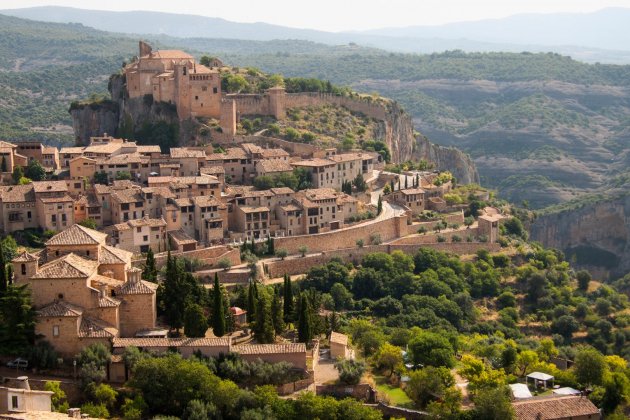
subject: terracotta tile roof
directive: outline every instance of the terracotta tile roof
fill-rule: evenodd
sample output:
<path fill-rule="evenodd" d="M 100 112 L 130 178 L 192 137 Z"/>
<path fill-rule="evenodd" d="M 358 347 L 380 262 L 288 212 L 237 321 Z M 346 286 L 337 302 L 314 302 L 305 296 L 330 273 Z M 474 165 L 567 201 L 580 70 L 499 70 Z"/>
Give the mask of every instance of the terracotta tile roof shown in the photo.
<path fill-rule="evenodd" d="M 159 145 L 137 145 L 137 151 L 140 153 L 161 153 L 161 149 Z"/>
<path fill-rule="evenodd" d="M 210 167 L 204 167 L 200 168 L 200 173 L 205 174 L 212 175 L 221 174 L 225 174 L 225 170 L 224 167 L 220 166 L 212 166 Z"/>
<path fill-rule="evenodd" d="M 177 244 L 181 245 L 193 243 L 198 243 L 195 239 L 191 237 L 182 230 L 180 229 L 181 230 L 167 232 L 169 233 L 168 234 Z"/>
<path fill-rule="evenodd" d="M 122 295 L 148 294 L 152 294 L 156 292 L 157 288 L 157 284 L 152 283 L 147 281 L 142 280 L 138 282 L 132 282 L 128 281 L 118 288 L 117 289 L 116 293 Z"/>
<path fill-rule="evenodd" d="M 91 318 L 83 317 L 81 324 L 79 328 L 79 332 L 78 336 L 84 338 L 112 338 L 118 335 L 118 330 L 110 325 L 98 320 Z"/>
<path fill-rule="evenodd" d="M 296 192 L 291 189 L 292 188 L 286 187 L 279 187 L 275 188 L 271 188 L 270 190 L 273 194 L 277 195 L 286 194 L 292 194 Z"/>
<path fill-rule="evenodd" d="M 13 262 L 27 262 L 38 261 L 39 257 L 32 254 L 26 251 L 24 251 L 16 256 L 12 261 Z"/>
<path fill-rule="evenodd" d="M 124 281 L 105 276 L 103 275 L 97 274 L 91 278 L 92 287 L 97 287 L 100 285 L 106 285 L 112 287 L 118 287 L 123 285 Z"/>
<path fill-rule="evenodd" d="M 100 250 L 99 257 L 99 263 L 104 264 L 123 264 L 130 263 L 133 253 L 125 250 L 106 245 L 102 245 Z"/>
<path fill-rule="evenodd" d="M 205 158 L 206 156 L 205 151 L 201 150 L 197 150 L 185 148 L 170 148 L 170 154 L 171 158 Z"/>
<path fill-rule="evenodd" d="M 282 149 L 276 148 L 272 148 L 270 149 L 263 149 L 261 153 L 262 157 L 267 159 L 271 158 L 284 157 L 288 157 L 289 153 Z"/>
<path fill-rule="evenodd" d="M 123 231 L 130 230 L 131 228 L 128 223 L 124 222 L 123 223 L 115 224 L 111 226 L 112 231 Z"/>
<path fill-rule="evenodd" d="M 339 163 L 358 160 L 373 159 L 373 156 L 365 153 L 346 153 L 344 154 L 339 154 L 330 156 L 329 159 Z"/>
<path fill-rule="evenodd" d="M 175 204 L 179 207 L 185 207 L 192 206 L 193 204 L 191 199 L 189 198 L 181 198 L 173 200 Z"/>
<path fill-rule="evenodd" d="M 40 198 L 40 201 L 45 204 L 59 203 L 66 202 L 74 202 L 75 200 L 71 197 L 66 194 L 60 197 L 48 197 Z"/>
<path fill-rule="evenodd" d="M 144 56 L 140 58 L 172 59 L 190 59 L 194 58 L 191 55 L 180 50 L 158 50 L 153 52 L 148 56 Z"/>
<path fill-rule="evenodd" d="M 348 337 L 347 335 L 335 332 L 331 332 L 330 339 L 330 343 L 336 343 L 344 345 L 348 345 Z"/>
<path fill-rule="evenodd" d="M 39 268 L 37 272 L 32 278 L 37 279 L 55 279 L 78 278 L 86 278 L 92 275 L 98 266 L 98 262 L 85 259 L 73 253 L 71 253 L 45 264 Z"/>
<path fill-rule="evenodd" d="M 278 172 L 292 172 L 293 168 L 288 162 L 281 160 L 275 160 L 265 159 L 267 160 L 262 160 L 258 162 L 259 168 L 259 172 L 271 173 Z"/>
<path fill-rule="evenodd" d="M 84 148 L 85 147 L 62 147 L 59 152 L 61 154 L 83 154 Z"/>
<path fill-rule="evenodd" d="M 0 141 L 0 148 L 9 148 L 14 149 L 12 148 L 17 148 L 17 145 L 4 141 Z"/>
<path fill-rule="evenodd" d="M 52 146 L 48 146 L 44 145 L 42 149 L 42 154 L 54 154 L 58 152 L 58 150 L 56 147 Z"/>
<path fill-rule="evenodd" d="M 35 197 L 33 184 L 32 183 L 25 185 L 6 186 L 0 188 L 0 192 L 3 203 L 14 203 L 31 202 L 35 202 Z"/>
<path fill-rule="evenodd" d="M 160 347 L 164 348 L 173 347 L 229 347 L 231 342 L 231 338 L 228 337 L 224 338 L 113 338 L 113 348 L 124 348 L 132 346 L 139 347 Z"/>
<path fill-rule="evenodd" d="M 68 188 L 65 181 L 37 181 L 33 182 L 33 186 L 35 193 L 58 192 L 67 192 Z"/>
<path fill-rule="evenodd" d="M 121 154 L 112 156 L 100 161 L 101 164 L 116 165 L 122 165 L 132 163 L 148 163 L 150 160 L 150 158 L 139 153 L 130 153 L 126 154 Z"/>
<path fill-rule="evenodd" d="M 400 190 L 401 193 L 405 195 L 409 195 L 424 194 L 425 192 L 423 189 L 419 188 L 415 188 L 411 189 L 408 189 Z"/>
<path fill-rule="evenodd" d="M 121 190 L 131 188 L 139 187 L 140 185 L 130 180 L 114 180 L 113 183 L 112 189 L 117 190 Z"/>
<path fill-rule="evenodd" d="M 101 296 L 100 295 L 98 304 L 99 308 L 112 307 L 116 307 L 120 306 L 121 302 L 120 301 L 107 296 Z"/>
<path fill-rule="evenodd" d="M 268 207 L 264 206 L 239 206 L 240 210 L 245 213 L 267 212 L 269 212 L 270 211 Z"/>
<path fill-rule="evenodd" d="M 302 210 L 302 208 L 295 204 L 291 203 L 284 206 L 280 206 L 281 209 L 285 211 L 297 211 Z"/>
<path fill-rule="evenodd" d="M 55 235 L 45 243 L 46 246 L 55 245 L 87 245 L 104 244 L 107 237 L 107 234 L 82 226 L 78 224 L 74 224 L 73 226 Z"/>
<path fill-rule="evenodd" d="M 232 351 L 238 353 L 247 355 L 268 354 L 279 354 L 302 353 L 306 353 L 306 345 L 303 343 L 289 343 L 285 344 L 248 344 L 232 347 Z"/>
<path fill-rule="evenodd" d="M 69 304 L 63 301 L 55 301 L 41 308 L 37 312 L 38 316 L 43 317 L 77 317 L 82 315 L 83 309 L 79 307 Z"/>
<path fill-rule="evenodd" d="M 521 401 L 516 401 L 512 403 L 515 411 L 515 418 L 518 420 L 542 420 L 565 419 L 576 417 L 593 415 L 599 418 L 600 413 L 596 406 L 586 397 L 582 396 L 567 396 L 565 397 L 537 398 Z"/>
<path fill-rule="evenodd" d="M 94 187 L 95 193 L 100 195 L 103 194 L 107 194 L 111 193 L 111 187 L 107 185 L 99 184 L 94 184 Z"/>
<path fill-rule="evenodd" d="M 316 158 L 311 158 L 313 159 L 302 160 L 290 163 L 294 166 L 319 167 L 330 166 L 336 165 L 336 162 L 332 161 L 328 159 Z"/>
<path fill-rule="evenodd" d="M 331 188 L 319 188 L 317 189 L 312 189 L 304 190 L 303 193 L 306 198 L 310 200 L 316 201 L 323 200 L 335 199 L 341 194 L 335 190 Z"/>
<path fill-rule="evenodd" d="M 212 153 L 206 156 L 206 161 L 216 161 L 238 159 L 247 159 L 247 153 L 241 148 L 229 148 L 223 153 Z"/>
<path fill-rule="evenodd" d="M 144 200 L 141 194 L 141 189 L 137 188 L 128 188 L 130 189 L 125 189 L 113 191 L 111 195 L 113 199 L 121 203 L 128 203 L 143 202 Z"/>
<path fill-rule="evenodd" d="M 150 218 L 146 216 L 141 219 L 134 219 L 127 222 L 131 227 L 140 227 L 144 226 L 157 227 L 166 226 L 166 221 L 162 218 Z"/>
<path fill-rule="evenodd" d="M 244 143 L 240 144 L 240 146 L 245 152 L 250 154 L 255 153 L 261 153 L 263 149 L 259 146 L 252 143 Z"/>
<path fill-rule="evenodd" d="M 195 206 L 202 207 L 216 206 L 221 208 L 225 208 L 225 205 L 217 198 L 213 196 L 200 196 L 196 197 L 193 197 L 192 200 L 195 205 Z"/>
<path fill-rule="evenodd" d="M 122 143 L 101 143 L 99 144 L 92 144 L 88 146 L 84 149 L 84 153 L 90 153 L 109 154 L 113 153 L 121 149 L 123 145 Z"/>

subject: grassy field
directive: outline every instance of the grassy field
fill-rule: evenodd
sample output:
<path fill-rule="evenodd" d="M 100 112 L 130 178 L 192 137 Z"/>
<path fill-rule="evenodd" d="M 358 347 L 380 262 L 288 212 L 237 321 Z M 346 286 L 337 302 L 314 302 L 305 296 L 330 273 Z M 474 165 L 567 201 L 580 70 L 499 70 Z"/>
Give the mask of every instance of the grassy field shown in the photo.
<path fill-rule="evenodd" d="M 390 385 L 387 380 L 386 376 L 378 376 L 374 375 L 374 380 L 376 384 L 376 389 L 380 395 L 387 395 L 388 398 L 391 405 L 408 408 L 414 408 L 414 403 L 406 394 L 401 388 Z"/>

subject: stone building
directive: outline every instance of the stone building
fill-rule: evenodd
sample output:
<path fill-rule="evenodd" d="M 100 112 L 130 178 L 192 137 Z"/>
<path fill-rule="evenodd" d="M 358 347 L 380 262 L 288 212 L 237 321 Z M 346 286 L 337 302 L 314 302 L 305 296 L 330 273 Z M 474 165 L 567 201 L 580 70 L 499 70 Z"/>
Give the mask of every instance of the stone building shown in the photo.
<path fill-rule="evenodd" d="M 219 118 L 221 114 L 221 78 L 218 69 L 205 66 L 197 63 L 191 55 L 177 50 L 167 50 L 153 51 L 150 45 L 140 41 L 139 46 L 139 57 L 123 69 L 126 80 L 127 92 L 130 98 L 150 96 L 153 101 L 170 103 L 176 106 L 180 120 L 196 116 Z"/>
<path fill-rule="evenodd" d="M 54 393 L 50 391 L 31 390 L 27 376 L 21 376 L 16 378 L 6 378 L 0 386 L 0 415 L 4 414 L 40 412 L 40 416 L 44 417 L 46 412 L 50 413 L 52 410 L 52 397 Z"/>
<path fill-rule="evenodd" d="M 106 245 L 106 234 L 76 224 L 47 240 L 46 248 L 37 255 L 24 252 L 12 260 L 15 284 L 26 284 L 30 288 L 34 307 L 37 311 L 36 334 L 51 343 L 59 353 L 66 357 L 72 357 L 84 347 L 96 342 L 108 343 L 114 337 L 133 337 L 138 331 L 155 328 L 156 316 L 155 285 L 140 279 L 141 270 L 131 267 L 131 253 Z"/>
<path fill-rule="evenodd" d="M 110 242 L 112 246 L 134 253 L 146 253 L 150 249 L 156 253 L 168 249 L 167 242 L 166 228 L 167 224 L 163 218 L 151 218 L 145 216 L 140 219 L 130 220 L 124 223 L 115 224 L 108 229 L 110 233 Z"/>

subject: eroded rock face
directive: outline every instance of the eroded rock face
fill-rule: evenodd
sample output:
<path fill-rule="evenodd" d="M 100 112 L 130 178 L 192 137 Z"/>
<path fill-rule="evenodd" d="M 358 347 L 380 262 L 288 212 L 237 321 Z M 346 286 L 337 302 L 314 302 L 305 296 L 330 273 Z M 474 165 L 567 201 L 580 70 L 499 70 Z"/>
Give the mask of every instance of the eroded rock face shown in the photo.
<path fill-rule="evenodd" d="M 90 137 L 101 136 L 105 133 L 113 135 L 117 134 L 119 122 L 119 111 L 117 103 L 110 104 L 94 105 L 86 105 L 77 107 L 69 111 L 73 120 L 73 127 L 76 145 L 88 145 Z"/>
<path fill-rule="evenodd" d="M 549 247 L 553 247 L 564 251 L 570 261 L 578 266 L 590 269 L 597 275 L 604 279 L 617 277 L 626 274 L 630 269 L 630 194 L 612 199 L 607 199 L 578 208 L 540 216 L 535 220 L 530 229 L 531 238 Z"/>
<path fill-rule="evenodd" d="M 471 183 L 479 183 L 479 175 L 472 159 L 467 154 L 456 148 L 440 146 L 432 143 L 424 136 L 415 133 L 411 117 L 399 107 L 397 103 L 392 102 L 388 108 L 386 120 L 379 125 L 378 135 L 385 141 L 391 152 L 393 161 L 397 163 L 413 160 L 423 159 L 435 163 L 438 170 L 448 170 L 457 178 L 458 182 L 466 184 Z"/>

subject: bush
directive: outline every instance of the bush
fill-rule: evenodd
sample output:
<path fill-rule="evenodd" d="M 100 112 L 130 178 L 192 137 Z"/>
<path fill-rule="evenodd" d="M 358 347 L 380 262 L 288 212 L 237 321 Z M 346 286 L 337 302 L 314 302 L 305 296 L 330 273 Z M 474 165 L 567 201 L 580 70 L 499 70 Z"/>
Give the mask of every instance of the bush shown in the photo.
<path fill-rule="evenodd" d="M 451 238 L 451 240 L 452 242 L 457 243 L 462 242 L 462 237 L 458 235 L 453 235 Z"/>
<path fill-rule="evenodd" d="M 354 385 L 358 384 L 362 376 L 366 369 L 365 363 L 361 361 L 351 360 L 341 360 L 336 362 L 334 366 L 339 372 L 339 379 L 341 383 L 350 385 Z"/>
<path fill-rule="evenodd" d="M 103 418 L 106 419 L 110 417 L 110 414 L 107 408 L 102 404 L 96 404 L 89 402 L 81 405 L 81 410 L 82 414 L 87 414 L 91 418 L 95 418 L 99 419 Z"/>
<path fill-rule="evenodd" d="M 288 253 L 287 249 L 281 248 L 282 249 L 278 249 L 275 253 L 275 256 L 283 260 L 288 256 Z"/>
<path fill-rule="evenodd" d="M 59 355 L 48 341 L 40 341 L 34 346 L 30 347 L 28 358 L 30 367 L 40 369 L 47 369 L 56 368 L 59 356 Z"/>
<path fill-rule="evenodd" d="M 370 241 L 372 245 L 379 245 L 383 242 L 382 241 L 380 234 L 376 233 L 370 235 Z"/>
<path fill-rule="evenodd" d="M 227 258 L 222 258 L 217 262 L 217 266 L 222 269 L 226 271 L 230 269 L 232 265 L 231 261 Z"/>
<path fill-rule="evenodd" d="M 437 238 L 437 242 L 441 243 L 446 242 L 446 237 L 442 235 L 438 235 Z"/>

